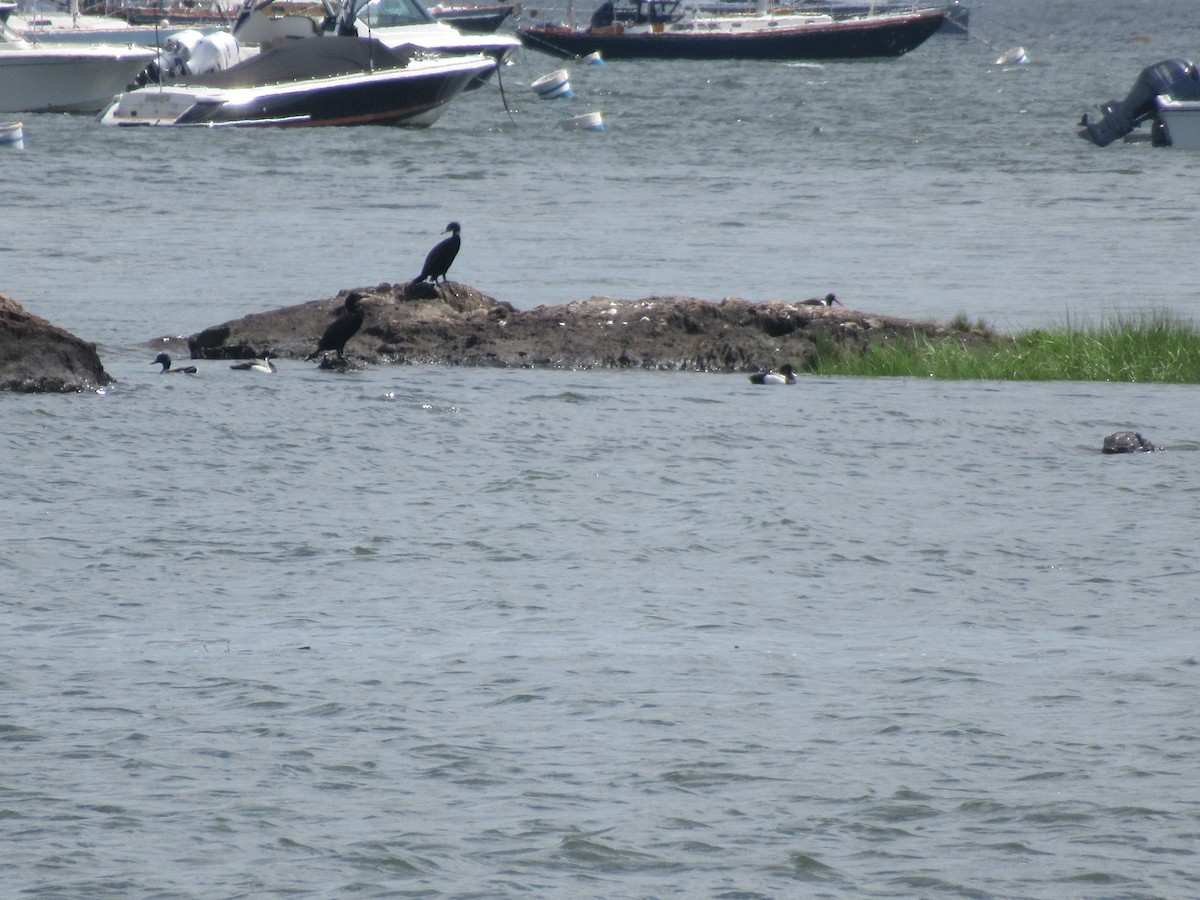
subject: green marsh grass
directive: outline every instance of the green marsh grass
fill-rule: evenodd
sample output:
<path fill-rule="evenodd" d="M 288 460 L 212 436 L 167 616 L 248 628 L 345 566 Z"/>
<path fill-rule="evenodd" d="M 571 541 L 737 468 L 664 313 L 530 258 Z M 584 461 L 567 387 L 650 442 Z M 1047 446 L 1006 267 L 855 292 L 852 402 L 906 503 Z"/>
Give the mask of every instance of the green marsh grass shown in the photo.
<path fill-rule="evenodd" d="M 1200 383 L 1200 331 L 1192 324 L 1164 312 L 1149 312 L 1133 317 L 1121 317 L 1096 325 L 1067 323 L 1060 329 L 1035 329 L 1008 336 L 995 334 L 982 323 L 971 326 L 962 315 L 948 324 L 952 332 L 944 339 L 932 339 L 922 336 L 888 345 L 870 345 L 860 354 L 820 353 L 813 372 L 824 375 L 902 376 L 960 380 L 1045 380 L 1178 383 Z"/>

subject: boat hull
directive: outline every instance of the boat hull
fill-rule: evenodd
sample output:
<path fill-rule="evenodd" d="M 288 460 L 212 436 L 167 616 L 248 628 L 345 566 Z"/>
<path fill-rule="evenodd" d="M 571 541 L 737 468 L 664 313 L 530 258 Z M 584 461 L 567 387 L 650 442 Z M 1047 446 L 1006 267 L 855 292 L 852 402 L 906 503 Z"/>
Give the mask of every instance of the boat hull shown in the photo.
<path fill-rule="evenodd" d="M 51 47 L 39 46 L 30 50 L 0 53 L 0 113 L 17 112 L 97 112 L 118 92 L 124 90 L 155 57 L 155 52 L 143 48 Z"/>
<path fill-rule="evenodd" d="M 495 65 L 490 58 L 478 56 L 410 61 L 406 66 L 310 76 L 258 83 L 239 83 L 237 67 L 209 76 L 207 80 L 160 87 L 152 85 L 118 95 L 97 119 L 103 124 L 129 126 L 272 126 L 295 127 L 365 125 L 372 124 L 426 127 L 434 123 L 469 82 Z M 288 45 L 276 52 L 328 51 L 335 41 L 359 41 L 353 38 L 322 38 L 305 46 Z"/>
<path fill-rule="evenodd" d="M 565 58 L 572 58 L 598 51 L 605 59 L 689 59 L 706 60 L 731 59 L 821 60 L 898 57 L 920 46 L 942 26 L 944 14 L 940 9 L 906 14 L 831 21 L 791 27 L 766 28 L 742 32 L 693 30 L 683 31 L 676 24 L 657 31 L 623 29 L 619 26 L 602 29 L 575 29 L 544 27 L 518 29 L 518 35 L 527 47 Z"/>
<path fill-rule="evenodd" d="M 515 12 L 514 5 L 493 5 L 477 7 L 431 7 L 430 11 L 437 20 L 451 25 L 463 32 L 493 34 Z"/>
<path fill-rule="evenodd" d="M 1158 96 L 1156 102 L 1158 119 L 1162 124 L 1165 139 L 1171 146 L 1191 150 L 1200 149 L 1200 100 L 1176 100 L 1166 96 Z"/>

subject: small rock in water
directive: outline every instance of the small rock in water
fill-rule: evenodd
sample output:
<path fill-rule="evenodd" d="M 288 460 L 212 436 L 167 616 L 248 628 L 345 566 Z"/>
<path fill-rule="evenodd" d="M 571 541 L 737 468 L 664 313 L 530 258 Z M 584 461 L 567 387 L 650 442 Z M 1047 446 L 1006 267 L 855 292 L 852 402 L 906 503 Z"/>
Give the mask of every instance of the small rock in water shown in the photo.
<path fill-rule="evenodd" d="M 1128 431 L 1112 433 L 1104 438 L 1102 452 L 1108 454 L 1144 452 L 1151 452 L 1163 449 L 1155 445 L 1139 433 Z"/>
<path fill-rule="evenodd" d="M 344 373 L 363 370 L 367 367 L 361 362 L 332 354 L 326 354 L 318 365 L 319 370 L 330 371 Z"/>

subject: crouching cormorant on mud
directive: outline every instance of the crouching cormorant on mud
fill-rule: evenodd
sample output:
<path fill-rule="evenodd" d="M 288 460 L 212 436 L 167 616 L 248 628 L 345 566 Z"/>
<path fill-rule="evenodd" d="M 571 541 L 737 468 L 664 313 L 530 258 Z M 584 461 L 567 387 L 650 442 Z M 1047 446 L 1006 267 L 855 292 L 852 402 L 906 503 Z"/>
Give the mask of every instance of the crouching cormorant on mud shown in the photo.
<path fill-rule="evenodd" d="M 359 294 L 351 293 L 344 302 L 344 313 L 326 328 L 320 339 L 316 350 L 307 357 L 309 361 L 330 350 L 336 351 L 339 358 L 344 358 L 344 348 L 349 339 L 358 332 L 363 322 L 364 312 L 360 304 Z"/>
<path fill-rule="evenodd" d="M 430 280 L 436 283 L 438 279 L 447 280 L 447 272 L 458 254 L 461 244 L 460 232 L 462 228 L 458 222 L 450 222 L 443 233 L 451 233 L 451 237 L 445 239 L 432 248 L 426 258 L 421 274 L 410 283 L 415 284 Z"/>

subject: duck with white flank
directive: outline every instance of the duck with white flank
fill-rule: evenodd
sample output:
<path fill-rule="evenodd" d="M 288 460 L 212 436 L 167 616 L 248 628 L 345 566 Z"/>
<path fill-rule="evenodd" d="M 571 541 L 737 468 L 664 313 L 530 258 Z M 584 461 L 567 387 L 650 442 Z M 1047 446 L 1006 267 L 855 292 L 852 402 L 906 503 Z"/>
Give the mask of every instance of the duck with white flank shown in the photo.
<path fill-rule="evenodd" d="M 820 306 L 831 307 L 835 305 L 844 307 L 844 305 L 832 292 L 821 298 L 811 298 L 800 302 L 796 305 L 815 306 Z"/>
<path fill-rule="evenodd" d="M 794 370 L 791 364 L 784 364 L 780 369 L 779 373 L 771 372 L 759 373 L 749 376 L 751 383 L 756 384 L 794 384 L 796 381 Z"/>
<path fill-rule="evenodd" d="M 269 358 L 264 357 L 248 361 L 239 362 L 229 367 L 234 370 L 246 370 L 270 374 L 276 372 L 276 366 Z"/>
<path fill-rule="evenodd" d="M 448 270 L 458 254 L 461 244 L 460 234 L 461 228 L 459 222 L 450 222 L 443 233 L 451 233 L 451 237 L 445 239 L 432 248 L 426 258 L 421 274 L 410 283 L 415 284 L 430 280 L 436 283 L 439 277 L 444 281 L 448 280 L 447 275 Z"/>
<path fill-rule="evenodd" d="M 198 374 L 198 369 L 194 366 L 186 366 L 171 368 L 172 359 L 167 353 L 159 353 L 150 365 L 161 364 L 162 368 L 160 374 Z"/>
<path fill-rule="evenodd" d="M 321 354 L 331 350 L 336 351 L 338 357 L 344 359 L 344 350 L 346 343 L 360 330 L 364 317 L 364 311 L 360 304 L 360 296 L 356 293 L 351 293 L 344 302 L 342 315 L 327 327 L 319 340 L 317 349 L 306 358 L 312 360 Z"/>

